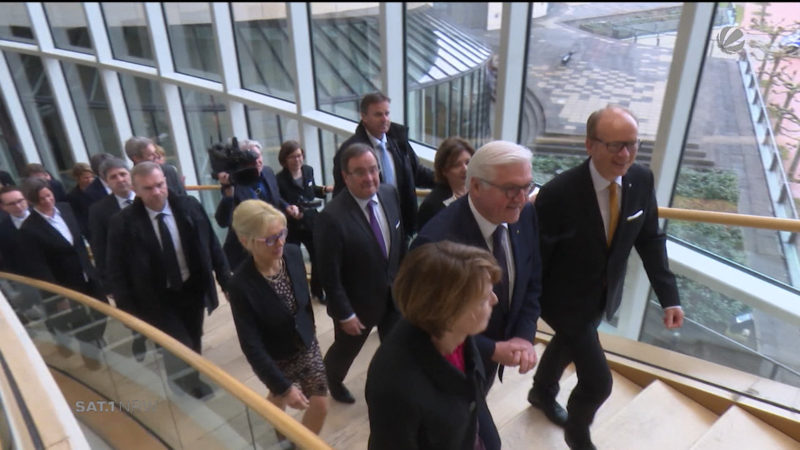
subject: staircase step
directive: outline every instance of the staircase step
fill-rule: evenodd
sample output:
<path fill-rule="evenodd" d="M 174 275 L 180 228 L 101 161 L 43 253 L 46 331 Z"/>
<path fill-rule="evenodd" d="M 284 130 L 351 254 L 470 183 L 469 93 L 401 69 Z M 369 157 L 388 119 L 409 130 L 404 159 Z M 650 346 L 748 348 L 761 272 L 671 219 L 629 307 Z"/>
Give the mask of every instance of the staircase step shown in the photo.
<path fill-rule="evenodd" d="M 800 449 L 800 442 L 796 441 L 738 407 L 734 405 L 729 408 L 696 443 L 692 448 L 698 450 L 725 450 L 733 448 L 746 448 L 793 449 Z"/>
<path fill-rule="evenodd" d="M 509 367 L 505 369 L 502 383 L 496 379 L 487 397 L 487 403 L 492 414 L 496 426 L 500 429 L 507 423 L 530 406 L 527 400 L 527 394 L 532 384 L 532 376 L 535 370 L 524 374 L 520 374 L 517 368 Z M 539 360 L 545 348 L 544 344 L 535 344 L 535 350 Z"/>
<path fill-rule="evenodd" d="M 612 371 L 613 385 L 612 393 L 597 412 L 595 418 L 595 423 L 600 424 L 610 419 L 634 400 L 642 390 L 642 387 L 616 372 Z"/>
<path fill-rule="evenodd" d="M 626 406 L 615 415 L 602 423 L 598 422 L 592 431 L 594 444 L 600 449 L 625 449 L 636 447 L 650 450 L 688 448 L 711 427 L 717 416 L 707 409 L 664 383 L 656 380 L 649 385 Z"/>

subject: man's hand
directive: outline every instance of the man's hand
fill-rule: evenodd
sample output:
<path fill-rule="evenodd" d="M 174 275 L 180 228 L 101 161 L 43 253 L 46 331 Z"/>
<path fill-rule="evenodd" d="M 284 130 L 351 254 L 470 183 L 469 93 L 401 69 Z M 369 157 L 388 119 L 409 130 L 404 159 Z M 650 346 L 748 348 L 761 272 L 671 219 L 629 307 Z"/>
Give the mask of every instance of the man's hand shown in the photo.
<path fill-rule="evenodd" d="M 309 405 L 309 401 L 299 388 L 294 385 L 292 385 L 287 392 L 287 393 L 281 396 L 285 404 L 293 408 L 301 410 L 305 410 Z"/>
<path fill-rule="evenodd" d="M 358 317 L 354 316 L 353 318 L 339 322 L 344 332 L 350 335 L 357 336 L 361 334 L 366 328 L 360 321 Z"/>
<path fill-rule="evenodd" d="M 535 352 L 533 344 L 529 341 L 518 337 L 512 337 L 508 342 L 521 345 L 525 348 L 519 351 L 519 373 L 524 374 L 531 370 L 537 364 L 537 356 Z"/>
<path fill-rule="evenodd" d="M 507 341 L 497 341 L 495 345 L 495 350 L 492 356 L 493 361 L 506 366 L 516 366 L 520 365 L 520 361 L 522 356 L 522 352 L 526 349 L 525 345 L 518 342 L 513 342 L 513 340 Z"/>
<path fill-rule="evenodd" d="M 231 184 L 230 179 L 230 174 L 226 172 L 222 171 L 217 174 L 217 178 L 221 185 L 227 185 Z"/>
<path fill-rule="evenodd" d="M 666 328 L 671 329 L 678 328 L 682 326 L 684 315 L 682 308 L 669 308 L 664 310 L 664 316 L 663 320 Z"/>
<path fill-rule="evenodd" d="M 295 219 L 299 219 L 301 214 L 299 208 L 295 205 L 288 205 L 286 208 L 286 213 L 291 217 Z"/>

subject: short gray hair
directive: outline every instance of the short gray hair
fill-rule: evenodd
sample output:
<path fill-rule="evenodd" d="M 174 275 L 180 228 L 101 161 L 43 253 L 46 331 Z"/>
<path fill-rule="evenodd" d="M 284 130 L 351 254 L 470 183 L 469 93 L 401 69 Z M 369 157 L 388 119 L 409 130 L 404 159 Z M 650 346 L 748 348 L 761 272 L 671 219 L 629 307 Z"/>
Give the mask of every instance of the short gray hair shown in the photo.
<path fill-rule="evenodd" d="M 126 162 L 119 158 L 114 157 L 105 160 L 100 164 L 99 173 L 104 182 L 107 178 L 107 174 L 110 170 L 115 169 L 123 168 L 129 170 Z"/>
<path fill-rule="evenodd" d="M 139 163 L 135 165 L 131 171 L 131 179 L 134 180 L 138 176 L 146 176 L 152 173 L 157 170 L 163 174 L 163 170 L 162 170 L 160 165 L 154 162 L 149 161 L 145 161 Z"/>
<path fill-rule="evenodd" d="M 485 180 L 494 180 L 496 166 L 518 163 L 522 163 L 530 166 L 532 162 L 532 153 L 528 148 L 510 141 L 493 141 L 484 145 L 475 152 L 470 161 L 467 167 L 466 185 L 469 189 L 472 177 Z"/>
<path fill-rule="evenodd" d="M 125 152 L 128 157 L 132 160 L 139 159 L 143 150 L 149 145 L 155 145 L 153 141 L 150 138 L 138 136 L 133 136 L 126 141 L 124 147 Z"/>

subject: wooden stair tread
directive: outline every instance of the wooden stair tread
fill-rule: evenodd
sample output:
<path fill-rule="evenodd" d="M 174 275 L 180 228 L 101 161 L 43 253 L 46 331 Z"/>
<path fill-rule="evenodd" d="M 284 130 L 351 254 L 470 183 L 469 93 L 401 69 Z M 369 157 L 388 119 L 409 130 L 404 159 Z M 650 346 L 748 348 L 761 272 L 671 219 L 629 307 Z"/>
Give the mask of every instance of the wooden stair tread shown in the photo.
<path fill-rule="evenodd" d="M 618 373 L 612 370 L 613 386 L 611 395 L 603 404 L 596 414 L 595 419 L 595 423 L 600 424 L 610 419 L 631 402 L 642 391 L 641 387 Z"/>
<path fill-rule="evenodd" d="M 601 449 L 616 449 L 631 448 L 632 443 L 649 450 L 688 448 L 711 427 L 717 416 L 699 404 L 663 383 L 656 380 L 639 393 L 628 405 L 611 418 L 593 427 L 592 431 L 594 444 Z"/>
<path fill-rule="evenodd" d="M 694 445 L 691 449 L 704 450 L 725 450 L 733 448 L 749 448 L 790 449 L 800 449 L 800 443 L 734 405 L 729 408 Z"/>

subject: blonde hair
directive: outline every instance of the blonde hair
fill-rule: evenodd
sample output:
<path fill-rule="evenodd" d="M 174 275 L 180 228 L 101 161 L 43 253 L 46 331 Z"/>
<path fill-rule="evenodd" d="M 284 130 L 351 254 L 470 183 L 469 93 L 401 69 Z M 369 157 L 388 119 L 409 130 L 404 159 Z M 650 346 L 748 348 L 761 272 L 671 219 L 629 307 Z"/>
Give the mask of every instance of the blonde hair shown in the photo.
<path fill-rule="evenodd" d="M 255 199 L 250 199 L 240 203 L 233 211 L 232 226 L 237 235 L 242 243 L 243 247 L 250 252 L 255 239 L 263 237 L 266 229 L 275 222 L 279 222 L 282 226 L 286 227 L 286 216 L 271 205 L 261 200 Z"/>
<path fill-rule="evenodd" d="M 396 275 L 393 287 L 394 298 L 399 310 L 408 321 L 435 337 L 440 337 L 474 300 L 481 296 L 488 282 L 494 284 L 500 280 L 501 270 L 492 254 L 486 250 L 449 241 L 442 241 L 422 245 L 407 254 Z"/>

